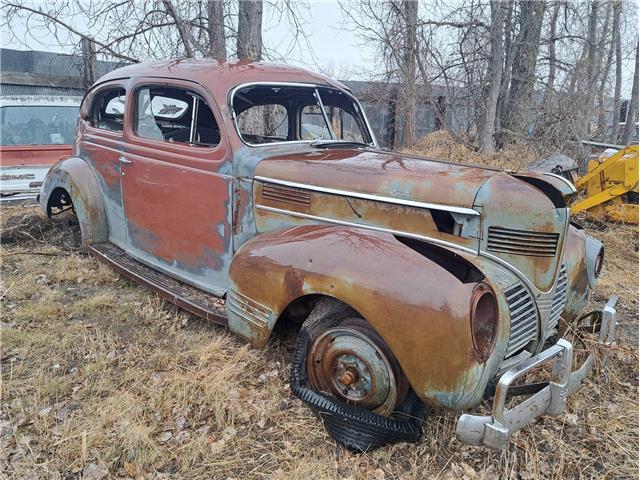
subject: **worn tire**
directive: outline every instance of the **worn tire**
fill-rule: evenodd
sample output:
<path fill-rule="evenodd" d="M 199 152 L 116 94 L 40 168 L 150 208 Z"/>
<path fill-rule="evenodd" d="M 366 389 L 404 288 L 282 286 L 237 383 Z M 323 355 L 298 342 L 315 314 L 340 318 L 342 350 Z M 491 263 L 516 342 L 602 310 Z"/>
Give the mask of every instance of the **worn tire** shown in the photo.
<path fill-rule="evenodd" d="M 316 391 L 310 387 L 306 367 L 306 359 L 309 345 L 324 329 L 353 314 L 353 310 L 337 301 L 327 299 L 319 302 L 302 326 L 296 343 L 291 372 L 291 388 L 294 394 L 303 401 L 321 418 L 328 433 L 341 445 L 352 451 L 364 451 L 376 449 L 389 444 L 401 442 L 415 442 L 421 437 L 422 431 L 421 425 L 428 411 L 412 390 L 406 398 L 389 417 L 379 415 L 364 408 L 346 404 L 326 394 Z"/>

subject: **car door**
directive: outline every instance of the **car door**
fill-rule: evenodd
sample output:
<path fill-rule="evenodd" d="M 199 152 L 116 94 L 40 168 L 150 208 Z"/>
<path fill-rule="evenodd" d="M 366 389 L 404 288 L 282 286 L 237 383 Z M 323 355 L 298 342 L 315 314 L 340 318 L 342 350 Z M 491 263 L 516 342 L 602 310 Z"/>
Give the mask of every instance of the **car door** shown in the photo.
<path fill-rule="evenodd" d="M 101 188 L 105 209 L 109 224 L 109 240 L 120 247 L 125 247 L 127 240 L 127 234 L 123 211 L 121 187 L 121 166 L 119 160 L 124 149 L 124 134 L 126 95 L 126 86 L 127 80 L 107 82 L 91 93 L 83 103 L 78 124 L 78 155 L 84 159 L 93 168 Z"/>
<path fill-rule="evenodd" d="M 231 216 L 232 179 L 226 137 L 221 135 L 219 114 L 206 90 L 190 82 L 173 81 L 169 83 L 151 79 L 140 78 L 134 81 L 130 89 L 130 100 L 127 110 L 131 122 L 127 122 L 125 133 L 127 148 L 120 158 L 123 199 L 128 233 L 127 250 L 129 254 L 154 267 L 186 282 L 218 295 L 226 293 L 228 267 L 232 253 Z"/>

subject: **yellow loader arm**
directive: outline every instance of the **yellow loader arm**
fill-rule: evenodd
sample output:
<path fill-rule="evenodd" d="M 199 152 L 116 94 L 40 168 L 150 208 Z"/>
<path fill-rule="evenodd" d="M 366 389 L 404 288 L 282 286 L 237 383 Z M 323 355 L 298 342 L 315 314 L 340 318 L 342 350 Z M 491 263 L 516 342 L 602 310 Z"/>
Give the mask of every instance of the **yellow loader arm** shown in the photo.
<path fill-rule="evenodd" d="M 638 223 L 638 206 L 623 202 L 622 196 L 633 191 L 638 192 L 638 144 L 625 148 L 603 161 L 595 160 L 588 163 L 588 173 L 576 181 L 575 185 L 578 190 L 586 190 L 586 198 L 573 204 L 571 208 L 572 214 L 587 210 L 594 216 L 603 216 L 607 219 L 629 223 Z"/>

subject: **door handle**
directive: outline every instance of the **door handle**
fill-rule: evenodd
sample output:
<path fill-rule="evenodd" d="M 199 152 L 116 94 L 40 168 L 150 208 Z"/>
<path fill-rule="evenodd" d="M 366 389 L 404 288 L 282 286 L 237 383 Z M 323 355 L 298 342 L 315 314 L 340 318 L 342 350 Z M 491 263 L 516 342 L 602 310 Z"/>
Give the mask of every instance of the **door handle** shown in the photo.
<path fill-rule="evenodd" d="M 126 158 L 122 156 L 119 157 L 119 162 L 123 164 L 131 164 L 134 162 Z"/>

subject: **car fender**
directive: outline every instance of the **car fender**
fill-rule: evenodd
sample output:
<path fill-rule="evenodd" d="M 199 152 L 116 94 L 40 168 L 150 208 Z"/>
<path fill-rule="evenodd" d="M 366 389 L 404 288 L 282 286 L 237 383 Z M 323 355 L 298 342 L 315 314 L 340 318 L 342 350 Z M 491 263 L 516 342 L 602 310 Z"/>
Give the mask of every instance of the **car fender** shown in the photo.
<path fill-rule="evenodd" d="M 52 193 L 57 189 L 62 188 L 70 195 L 81 229 L 83 247 L 84 246 L 107 241 L 109 236 L 109 227 L 98 182 L 93 171 L 83 159 L 78 157 L 70 157 L 55 164 L 49 171 L 44 179 L 39 198 L 40 205 L 47 215 L 50 215 L 50 202 Z"/>
<path fill-rule="evenodd" d="M 273 231 L 259 235 L 244 245 L 235 255 L 230 268 L 230 287 L 227 294 L 227 311 L 230 329 L 256 346 L 265 345 L 278 318 L 290 303 L 304 296 L 318 294 L 336 298 L 353 308 L 367 320 L 393 351 L 410 383 L 420 398 L 428 404 L 453 408 L 464 408 L 480 403 L 487 384 L 502 360 L 508 339 L 508 317 L 500 315 L 493 354 L 482 360 L 473 345 L 469 315 L 472 292 L 477 282 L 464 283 L 440 265 L 404 244 L 390 234 L 340 226 L 307 225 Z M 499 311 L 504 313 L 506 306 L 503 297 L 496 291 Z"/>

